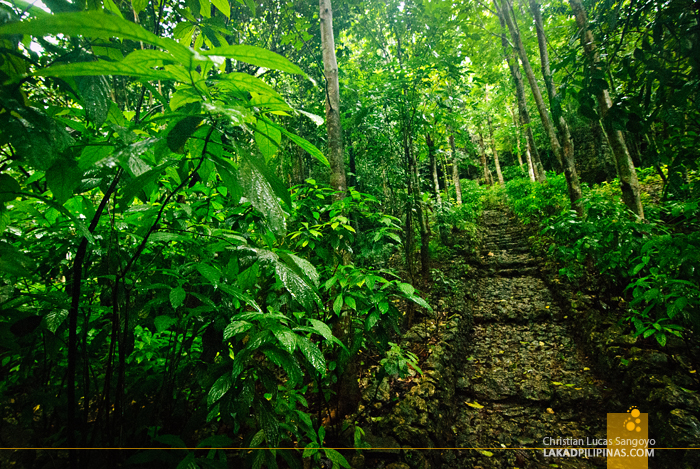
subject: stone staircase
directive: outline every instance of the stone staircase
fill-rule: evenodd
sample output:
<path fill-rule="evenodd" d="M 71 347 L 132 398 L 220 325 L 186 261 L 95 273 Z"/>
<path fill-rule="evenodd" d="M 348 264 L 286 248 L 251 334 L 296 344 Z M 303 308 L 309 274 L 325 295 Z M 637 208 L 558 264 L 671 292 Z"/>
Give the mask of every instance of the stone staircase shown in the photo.
<path fill-rule="evenodd" d="M 473 310 L 474 325 L 465 361 L 456 383 L 457 415 L 453 427 L 456 450 L 444 455 L 449 461 L 445 467 L 472 468 L 584 468 L 605 467 L 606 463 L 602 458 L 566 458 L 545 457 L 543 450 L 533 448 L 561 447 L 566 445 L 547 445 L 552 439 L 606 439 L 606 386 L 595 375 L 575 344 L 566 319 L 553 300 L 552 294 L 538 275 L 537 264 L 530 254 L 525 233 L 505 211 L 486 211 L 483 216 L 487 232 L 481 252 L 482 265 L 477 278 L 467 285 L 476 298 Z"/>

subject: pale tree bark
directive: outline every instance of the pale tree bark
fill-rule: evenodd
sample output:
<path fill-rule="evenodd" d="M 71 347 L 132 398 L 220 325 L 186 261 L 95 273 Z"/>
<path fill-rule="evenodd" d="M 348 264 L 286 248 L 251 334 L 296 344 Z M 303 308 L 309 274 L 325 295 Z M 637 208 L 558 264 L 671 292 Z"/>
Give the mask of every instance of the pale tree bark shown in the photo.
<path fill-rule="evenodd" d="M 504 180 L 501 169 L 498 154 L 495 143 L 493 132 L 491 116 L 489 115 L 487 118 L 491 146 L 496 170 L 499 183 L 502 187 L 504 184 Z"/>
<path fill-rule="evenodd" d="M 324 69 L 326 97 L 325 101 L 326 111 L 326 122 L 328 133 L 329 159 L 331 172 L 330 177 L 330 187 L 339 193 L 335 197 L 342 199 L 347 191 L 347 186 L 343 150 L 343 142 L 339 108 L 340 104 L 338 70 L 336 56 L 333 29 L 331 0 L 319 0 L 322 49 L 322 54 Z"/>
<path fill-rule="evenodd" d="M 526 158 L 528 166 L 528 173 L 532 182 L 536 181 L 537 179 L 535 175 L 535 171 L 534 168 L 532 155 L 533 151 L 532 145 L 529 139 L 526 139 Z M 536 148 L 534 148 L 534 152 L 537 152 Z"/>
<path fill-rule="evenodd" d="M 512 8 L 509 0 L 501 0 L 501 15 L 505 21 L 515 48 L 520 58 L 533 94 L 539 114 L 550 141 L 551 146 L 556 158 L 560 164 L 565 170 L 570 201 L 572 208 L 576 211 L 579 216 L 583 216 L 583 208 L 580 200 L 582 196 L 580 186 L 573 162 L 573 153 L 571 156 L 571 160 L 564 164 L 565 155 L 555 131 L 554 126 L 550 118 L 541 93 L 528 58 L 518 29 L 513 16 L 511 16 Z"/>
<path fill-rule="evenodd" d="M 440 207 L 442 206 L 442 200 L 439 185 L 439 181 L 437 168 L 437 164 L 435 154 L 435 149 L 433 140 L 428 132 L 426 135 L 426 141 L 428 149 L 429 161 L 430 161 L 433 184 L 437 202 L 437 206 Z"/>
<path fill-rule="evenodd" d="M 563 165 L 567 181 L 570 179 L 574 185 L 579 199 L 581 196 L 581 189 L 575 166 L 573 140 L 570 134 L 569 128 L 562 114 L 560 103 L 560 99 L 557 94 L 552 77 L 550 66 L 545 33 L 541 14 L 540 7 L 536 0 L 529 0 L 530 8 L 535 22 L 541 61 L 541 69 L 547 92 L 553 119 L 558 131 L 562 150 Z"/>
<path fill-rule="evenodd" d="M 612 150 L 620 183 L 624 204 L 640 218 L 644 219 L 644 213 L 641 201 L 641 192 L 635 168 L 623 135 L 621 131 L 614 128 L 611 120 L 608 116 L 609 111 L 612 106 L 612 102 L 607 89 L 600 89 L 596 95 L 600 113 Z M 605 80 L 605 76 L 601 67 L 593 35 L 588 26 L 587 15 L 583 5 L 579 0 L 569 0 L 581 33 L 581 41 L 591 68 L 591 75 Z"/>
<path fill-rule="evenodd" d="M 516 91 L 516 95 L 521 125 L 525 133 L 527 145 L 528 164 L 533 167 L 528 170 L 533 173 L 536 180 L 541 182 L 546 180 L 546 175 L 537 150 L 532 131 L 530 118 L 526 102 L 523 79 L 520 70 L 520 66 L 517 60 L 514 56 L 514 52 L 506 37 L 505 32 L 507 28 L 503 15 L 500 10 L 497 0 L 493 0 L 498 13 L 501 26 L 504 31 L 501 35 L 502 45 L 508 66 L 515 83 Z"/>
<path fill-rule="evenodd" d="M 493 178 L 488 165 L 485 149 L 482 133 L 480 128 L 478 128 L 477 137 L 478 135 L 478 141 L 480 149 L 480 160 L 483 168 L 484 174 L 485 183 L 489 185 L 493 185 Z"/>
<path fill-rule="evenodd" d="M 452 177 L 456 195 L 456 201 L 457 205 L 462 205 L 462 197 L 461 184 L 459 176 L 459 170 L 458 161 L 455 143 L 454 136 L 452 133 L 449 137 L 449 142 L 451 150 L 452 162 Z"/>
<path fill-rule="evenodd" d="M 517 152 L 516 155 L 517 155 L 518 163 L 521 172 L 524 172 L 521 147 L 520 131 L 520 127 L 517 120 L 516 113 L 514 108 L 508 107 L 510 112 L 514 127 Z"/>

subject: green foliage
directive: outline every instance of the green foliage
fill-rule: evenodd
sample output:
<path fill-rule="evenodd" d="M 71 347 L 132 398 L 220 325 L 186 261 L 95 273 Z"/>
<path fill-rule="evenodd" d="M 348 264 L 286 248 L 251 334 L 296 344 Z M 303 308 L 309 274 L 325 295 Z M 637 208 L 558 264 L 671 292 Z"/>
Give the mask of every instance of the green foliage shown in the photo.
<path fill-rule="evenodd" d="M 564 210 L 568 206 L 562 175 L 542 185 L 523 180 L 510 181 L 506 186 L 512 208 L 525 223 L 539 224 L 542 228 L 542 241 L 550 254 L 560 265 L 559 274 L 566 277 L 572 282 L 586 282 L 593 279 L 614 297 L 625 292 L 629 295 L 629 313 L 624 319 L 633 324 L 637 334 L 646 338 L 654 336 L 660 345 L 665 345 L 668 333 L 682 337 L 682 330 L 691 326 L 696 330 L 700 325 L 699 294 L 698 285 L 700 281 L 697 271 L 699 242 L 696 217 L 698 202 L 668 202 L 656 210 L 653 205 L 646 215 L 658 214 L 663 218 L 649 218 L 644 222 L 635 218 L 619 200 L 620 191 L 616 183 L 604 183 L 591 189 L 585 188 L 583 202 L 586 217 L 578 218 L 575 212 Z M 651 176 L 642 174 L 647 184 Z M 665 223 L 663 219 L 675 221 L 673 225 Z"/>
<path fill-rule="evenodd" d="M 389 376 L 397 376 L 400 378 L 405 378 L 411 375 L 410 369 L 412 369 L 423 375 L 422 371 L 418 365 L 418 359 L 416 355 L 409 351 L 401 348 L 400 345 L 391 342 L 388 344 L 392 347 L 387 352 L 385 357 L 379 362 L 383 367 L 385 373 Z"/>
<path fill-rule="evenodd" d="M 548 179 L 543 183 L 537 183 L 525 178 L 514 179 L 506 183 L 505 188 L 509 203 L 517 216 L 526 224 L 537 224 L 552 216 L 559 214 L 569 206 L 565 179 L 563 174 L 558 175 L 548 174 Z"/>

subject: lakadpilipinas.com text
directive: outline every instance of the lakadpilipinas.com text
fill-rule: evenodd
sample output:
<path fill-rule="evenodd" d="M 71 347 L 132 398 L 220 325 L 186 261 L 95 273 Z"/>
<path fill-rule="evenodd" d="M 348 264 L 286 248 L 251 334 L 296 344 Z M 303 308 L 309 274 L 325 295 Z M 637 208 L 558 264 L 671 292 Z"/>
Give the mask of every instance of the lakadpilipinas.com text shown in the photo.
<path fill-rule="evenodd" d="M 654 457 L 654 448 L 649 447 L 655 445 L 655 439 L 626 439 L 622 438 L 608 439 L 593 439 L 555 438 L 545 437 L 543 440 L 543 446 L 552 446 L 552 448 L 543 448 L 544 457 L 583 457 L 587 458 L 594 457 Z"/>

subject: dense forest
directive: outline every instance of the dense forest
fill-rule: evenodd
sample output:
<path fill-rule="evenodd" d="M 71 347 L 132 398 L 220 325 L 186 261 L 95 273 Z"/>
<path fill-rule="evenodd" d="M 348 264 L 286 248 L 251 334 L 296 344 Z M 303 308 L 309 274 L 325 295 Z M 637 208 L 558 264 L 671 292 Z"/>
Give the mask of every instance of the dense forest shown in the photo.
<path fill-rule="evenodd" d="M 650 434 L 665 448 L 700 447 L 700 230 L 700 4 L 695 0 L 284 0 L 0 0 L 0 311 L 0 464 L 4 467 L 104 467 L 253 468 L 604 467 L 604 460 L 549 461 L 541 456 L 542 436 L 564 437 L 574 411 L 626 412 L 632 404 L 650 414 Z M 514 379 L 477 381 L 491 368 L 516 371 L 525 354 L 546 353 L 595 378 L 557 378 L 558 366 L 529 365 Z M 650 467 L 697 467 L 699 452 L 659 452 Z M 521 407 L 510 421 L 485 422 L 509 405 Z M 491 319 L 500 310 L 517 330 Z M 447 359 L 437 359 L 454 341 L 460 344 Z M 532 385 L 528 373 L 546 376 Z"/>

